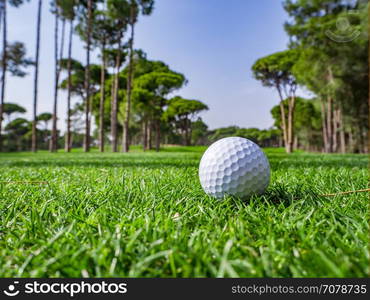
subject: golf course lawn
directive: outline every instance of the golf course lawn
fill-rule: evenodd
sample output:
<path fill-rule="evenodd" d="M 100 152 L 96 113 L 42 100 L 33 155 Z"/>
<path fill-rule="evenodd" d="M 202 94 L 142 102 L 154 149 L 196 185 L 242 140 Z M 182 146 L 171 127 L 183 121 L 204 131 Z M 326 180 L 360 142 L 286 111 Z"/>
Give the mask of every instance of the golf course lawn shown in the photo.
<path fill-rule="evenodd" d="M 301 152 L 287 155 L 280 149 L 265 149 L 272 169 L 271 183 L 265 195 L 252 197 L 249 202 L 229 198 L 219 201 L 205 195 L 198 180 L 198 164 L 205 147 L 168 147 L 159 153 L 151 152 L 143 153 L 137 149 L 131 153 L 99 153 L 95 150 L 86 154 L 81 152 L 65 153 L 0 153 L 0 277 L 43 277 L 265 277 L 365 277 L 369 271 L 369 258 L 368 193 L 360 193 L 323 198 L 320 194 L 368 188 L 368 155 L 310 154 Z M 47 183 L 33 184 L 7 181 L 46 181 Z"/>

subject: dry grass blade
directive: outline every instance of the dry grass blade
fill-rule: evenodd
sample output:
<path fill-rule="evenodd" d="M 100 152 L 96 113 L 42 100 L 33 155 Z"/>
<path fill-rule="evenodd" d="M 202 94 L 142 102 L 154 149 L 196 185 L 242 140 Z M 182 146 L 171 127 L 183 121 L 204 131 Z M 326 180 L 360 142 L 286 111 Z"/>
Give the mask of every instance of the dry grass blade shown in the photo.
<path fill-rule="evenodd" d="M 323 194 L 319 196 L 325 196 L 323 197 L 329 196 L 333 196 L 342 195 L 354 193 L 363 192 L 370 192 L 370 188 L 366 188 L 368 189 L 364 189 L 349 191 L 342 192 L 327 194 Z"/>

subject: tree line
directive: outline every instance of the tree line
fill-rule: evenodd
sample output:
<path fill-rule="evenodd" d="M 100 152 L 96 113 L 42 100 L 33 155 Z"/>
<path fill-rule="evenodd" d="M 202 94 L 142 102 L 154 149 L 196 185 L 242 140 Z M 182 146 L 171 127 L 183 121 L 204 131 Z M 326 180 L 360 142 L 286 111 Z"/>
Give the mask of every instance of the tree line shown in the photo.
<path fill-rule="evenodd" d="M 169 99 L 170 104 L 167 110 L 162 115 L 160 143 L 171 145 L 208 145 L 222 138 L 232 136 L 238 136 L 247 138 L 257 143 L 263 147 L 281 147 L 283 143 L 280 137 L 281 133 L 279 129 L 275 129 L 241 128 L 237 126 L 232 126 L 210 130 L 200 116 L 196 117 L 198 110 L 204 108 L 203 104 L 195 100 L 184 99 L 178 96 Z M 29 143 L 32 132 L 32 123 L 21 116 L 26 113 L 26 109 L 19 104 L 6 102 L 4 105 L 4 117 L 6 124 L 4 131 L 6 138 L 6 151 L 24 151 L 29 149 Z M 158 136 L 149 128 L 148 123 L 151 117 L 142 115 L 142 119 L 134 122 L 130 128 L 132 136 L 131 137 L 132 143 L 136 145 L 141 143 L 144 150 L 156 149 L 159 146 L 155 140 Z M 72 110 L 71 126 L 73 134 L 71 147 L 79 148 L 83 146 L 84 138 L 84 123 L 83 116 L 84 112 L 82 102 Z M 40 149 L 48 149 L 52 135 L 52 113 L 44 112 L 37 116 L 38 131 L 37 140 Z M 137 102 L 135 89 L 133 95 L 134 103 L 139 103 L 133 106 L 133 115 L 135 118 L 139 117 L 137 109 L 142 113 L 142 107 L 143 103 Z M 99 117 L 99 103 L 100 95 L 96 94 L 93 101 L 93 114 Z M 62 148 L 66 141 L 66 136 L 58 133 L 58 148 Z M 104 135 L 106 139 L 110 130 L 109 127 L 109 118 L 107 118 L 106 125 L 104 125 Z M 100 134 L 97 129 L 93 135 L 93 140 L 98 141 Z M 107 112 L 109 112 L 109 105 L 107 105 Z M 97 147 L 102 146 L 98 142 Z M 121 130 L 123 126 L 118 127 Z M 185 101 L 185 105 L 181 103 Z"/>
<path fill-rule="evenodd" d="M 63 146 L 60 141 L 63 140 L 65 151 L 69 152 L 74 144 L 78 145 L 83 137 L 82 147 L 86 153 L 96 141 L 101 152 L 105 151 L 105 144 L 109 142 L 113 153 L 118 151 L 120 141 L 122 152 L 128 152 L 131 143 L 141 139 L 144 149 L 154 148 L 159 151 L 161 142 L 169 139 L 173 136 L 180 136 L 183 144 L 188 146 L 191 142 L 191 124 L 198 113 L 209 108 L 203 102 L 193 99 L 185 99 L 180 96 L 171 95 L 186 84 L 187 80 L 184 75 L 173 70 L 165 62 L 148 60 L 146 55 L 142 50 L 134 49 L 135 27 L 140 17 L 151 14 L 154 7 L 154 0 L 52 0 L 49 7 L 55 18 L 54 33 L 54 96 L 52 113 L 38 113 L 38 85 L 39 55 L 41 44 L 40 33 L 43 1 L 39 0 L 36 15 L 36 54 L 34 60 L 27 57 L 24 44 L 20 42 L 9 43 L 7 37 L 7 5 L 19 7 L 28 0 L 0 0 L 0 15 L 3 37 L 3 48 L 1 56 L 2 82 L 0 110 L 0 149 L 9 150 L 14 142 L 10 137 L 16 133 L 23 136 L 23 142 L 17 141 L 16 149 L 22 148 L 30 136 L 32 152 L 48 144 L 49 151 L 54 152 Z M 22 113 L 22 108 L 17 108 L 11 103 L 5 103 L 4 95 L 6 86 L 6 75 L 24 77 L 28 67 L 34 67 L 34 84 L 32 122 L 29 122 L 23 118 L 17 118 L 7 123 L 5 129 L 9 138 L 4 141 L 2 123 L 5 114 Z M 62 88 L 67 92 L 66 110 L 67 115 L 65 136 L 61 136 L 57 127 L 59 92 Z M 72 47 L 75 34 L 83 41 L 86 51 L 86 61 L 81 62 L 73 58 Z M 91 64 L 91 52 L 96 49 L 99 51 L 100 64 Z M 41 122 L 46 124 L 50 121 L 52 125 L 49 133 L 46 125 L 43 129 L 37 127 Z M 91 130 L 93 117 L 98 128 L 97 133 Z M 78 98 L 78 102 L 72 106 L 72 97 Z M 67 44 L 67 54 L 64 53 L 64 44 Z M 83 127 L 80 120 L 84 120 Z"/>
<path fill-rule="evenodd" d="M 305 144 L 303 147 L 307 149 L 328 152 L 351 152 L 368 153 L 367 137 L 369 129 L 369 102 L 368 87 L 369 83 L 368 66 L 368 39 L 367 35 L 368 5 L 367 1 L 358 0 L 354 1 L 326 0 L 317 1 L 295 0 L 285 0 L 282 4 L 290 19 L 285 24 L 285 29 L 290 38 L 289 49 L 272 54 L 257 60 L 252 67 L 253 74 L 263 85 L 275 89 L 278 95 L 280 104 L 272 110 L 276 125 L 281 131 L 286 150 L 289 154 L 298 144 L 298 138 Z M 296 91 L 298 86 L 310 91 L 313 96 L 312 105 L 297 98 Z M 295 116 L 298 110 L 306 110 L 304 121 L 295 122 Z"/>

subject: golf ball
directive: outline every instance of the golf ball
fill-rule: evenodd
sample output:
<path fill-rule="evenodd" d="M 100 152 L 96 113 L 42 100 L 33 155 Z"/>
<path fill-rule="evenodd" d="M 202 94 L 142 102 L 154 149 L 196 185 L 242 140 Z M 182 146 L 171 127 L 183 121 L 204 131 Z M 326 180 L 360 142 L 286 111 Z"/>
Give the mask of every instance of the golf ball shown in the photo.
<path fill-rule="evenodd" d="M 207 194 L 217 198 L 222 198 L 226 195 L 236 196 L 242 198 L 247 198 L 253 194 L 262 194 L 268 186 L 270 178 L 270 169 L 268 160 L 264 153 L 257 144 L 247 139 L 239 137 L 227 137 L 217 141 L 210 146 L 203 155 L 199 167 L 199 176 L 202 187 Z"/>

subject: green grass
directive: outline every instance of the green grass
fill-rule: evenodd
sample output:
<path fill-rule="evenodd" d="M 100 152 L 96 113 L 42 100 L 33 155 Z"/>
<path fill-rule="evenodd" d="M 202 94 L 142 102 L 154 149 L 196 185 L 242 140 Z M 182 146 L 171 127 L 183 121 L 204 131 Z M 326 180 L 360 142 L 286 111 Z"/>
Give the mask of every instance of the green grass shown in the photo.
<path fill-rule="evenodd" d="M 89 276 L 94 277 L 120 276 L 157 277 L 328 277 L 365 277 L 369 271 L 368 193 L 362 193 L 323 198 L 319 194 L 367 188 L 368 182 L 368 157 L 360 155 L 330 155 L 295 153 L 289 156 L 276 149 L 266 149 L 272 169 L 271 184 L 265 195 L 253 198 L 247 203 L 237 199 L 214 200 L 204 194 L 198 180 L 197 167 L 204 148 L 169 147 L 160 153 L 142 153 L 137 149 L 132 153 L 57 153 L 16 153 L 0 154 L 0 181 L 49 181 L 41 185 L 0 183 L 0 276 L 65 277 Z"/>

